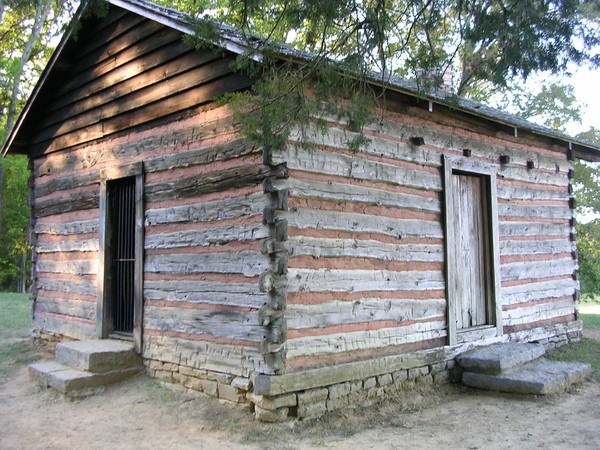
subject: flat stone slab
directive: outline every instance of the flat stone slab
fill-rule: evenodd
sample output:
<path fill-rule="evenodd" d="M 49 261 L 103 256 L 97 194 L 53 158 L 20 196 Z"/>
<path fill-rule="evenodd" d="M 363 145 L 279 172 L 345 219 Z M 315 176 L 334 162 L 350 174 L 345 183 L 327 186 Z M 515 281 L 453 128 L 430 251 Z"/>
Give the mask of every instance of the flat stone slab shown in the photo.
<path fill-rule="evenodd" d="M 581 382 L 588 378 L 591 373 L 591 366 L 587 364 L 550 361 L 544 359 L 518 370 L 496 375 L 464 371 L 462 381 L 465 385 L 481 389 L 512 393 L 542 395 L 554 394 L 564 392 L 573 384 Z"/>
<path fill-rule="evenodd" d="M 50 373 L 68 369 L 68 367 L 62 364 L 55 361 L 44 361 L 35 363 L 28 366 L 30 378 L 34 383 L 42 387 L 49 387 L 49 381 L 48 377 Z"/>
<path fill-rule="evenodd" d="M 74 369 L 55 361 L 47 361 L 29 365 L 30 378 L 37 384 L 43 387 L 52 388 L 62 394 L 78 396 L 93 394 L 94 389 L 126 379 L 140 372 L 140 367 L 121 369 L 99 373 L 88 372 Z"/>
<path fill-rule="evenodd" d="M 106 372 L 118 369 L 125 369 L 137 367 L 141 367 L 141 362 L 137 354 L 134 352 L 132 343 L 107 339 L 99 340 L 86 340 L 61 343 L 57 345 L 55 355 L 57 361 L 74 369 L 98 373 Z"/>
<path fill-rule="evenodd" d="M 540 344 L 526 343 L 502 343 L 473 349 L 460 355 L 456 359 L 457 363 L 468 372 L 474 372 L 484 374 L 497 374 L 514 369 L 541 358 L 545 353 L 544 346 Z"/>

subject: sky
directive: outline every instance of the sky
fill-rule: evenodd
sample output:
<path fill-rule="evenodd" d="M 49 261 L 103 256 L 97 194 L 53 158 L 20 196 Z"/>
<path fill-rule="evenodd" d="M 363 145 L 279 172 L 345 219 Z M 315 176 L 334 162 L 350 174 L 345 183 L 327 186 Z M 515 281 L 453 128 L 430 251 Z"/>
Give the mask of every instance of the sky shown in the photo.
<path fill-rule="evenodd" d="M 572 126 L 569 130 L 569 134 L 576 134 L 580 132 L 587 131 L 592 125 L 600 130 L 600 70 L 591 71 L 584 68 L 579 68 L 573 71 L 572 77 L 566 79 L 566 81 L 575 87 L 576 96 L 585 106 L 583 117 L 583 124 L 580 126 Z"/>

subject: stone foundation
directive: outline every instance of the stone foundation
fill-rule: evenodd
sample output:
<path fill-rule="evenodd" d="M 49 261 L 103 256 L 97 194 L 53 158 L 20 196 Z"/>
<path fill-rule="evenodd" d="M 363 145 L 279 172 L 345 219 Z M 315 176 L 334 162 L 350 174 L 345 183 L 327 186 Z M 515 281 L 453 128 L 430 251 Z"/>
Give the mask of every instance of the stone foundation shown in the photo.
<path fill-rule="evenodd" d="M 255 372 L 251 377 L 224 373 L 156 359 L 144 359 L 144 365 L 148 374 L 164 382 L 180 384 L 186 388 L 217 398 L 248 407 L 258 419 L 267 422 L 281 421 L 290 418 L 302 418 L 315 417 L 331 411 L 360 406 L 368 406 L 385 399 L 393 398 L 414 389 L 460 381 L 462 371 L 454 361 L 458 355 L 472 348 L 499 342 L 539 342 L 549 350 L 581 340 L 583 334 L 581 321 L 574 321 L 569 323 L 549 326 L 510 334 L 489 340 L 448 346 L 327 367 L 283 375 L 268 375 Z M 72 339 L 41 331 L 36 331 L 33 338 L 53 348 L 60 341 Z M 183 358 L 184 362 L 196 360 Z"/>
<path fill-rule="evenodd" d="M 460 373 L 453 360 L 449 360 L 418 367 L 396 371 L 366 378 L 338 383 L 322 387 L 274 396 L 248 394 L 248 398 L 255 406 L 255 415 L 257 419 L 267 422 L 280 421 L 290 417 L 305 418 L 318 416 L 328 412 L 358 406 L 369 406 L 385 399 L 393 398 L 408 391 L 428 386 L 444 384 L 458 381 Z"/>
<path fill-rule="evenodd" d="M 546 352 L 560 347 L 564 345 L 570 344 L 576 342 L 580 342 L 583 337 L 583 329 L 569 331 L 565 333 L 537 340 L 536 342 L 541 344 L 545 346 Z"/>
<path fill-rule="evenodd" d="M 154 360 L 144 360 L 144 365 L 148 374 L 153 377 L 168 383 L 175 383 L 180 384 L 187 388 L 195 391 L 202 392 L 209 396 L 229 401 L 235 403 L 249 403 L 246 397 L 247 393 L 251 391 L 252 385 L 251 381 L 247 378 L 239 377 L 232 375 L 209 371 L 171 363 Z"/>

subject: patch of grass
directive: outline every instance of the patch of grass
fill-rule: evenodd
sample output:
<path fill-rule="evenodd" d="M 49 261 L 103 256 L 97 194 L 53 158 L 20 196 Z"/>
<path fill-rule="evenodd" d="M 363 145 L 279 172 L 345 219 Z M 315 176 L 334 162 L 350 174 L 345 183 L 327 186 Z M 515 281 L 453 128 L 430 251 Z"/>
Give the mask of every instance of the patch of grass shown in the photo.
<path fill-rule="evenodd" d="M 560 361 L 589 363 L 592 367 L 592 377 L 596 380 L 600 381 L 600 341 L 588 338 L 583 338 L 580 342 L 569 344 L 548 353 L 547 355 L 549 359 Z"/>
<path fill-rule="evenodd" d="M 20 294 L 0 293 L 0 339 L 24 337 L 29 337 L 31 326 L 31 306 L 27 294 Z"/>
<path fill-rule="evenodd" d="M 596 314 L 578 314 L 578 318 L 583 321 L 584 328 L 589 330 L 596 329 L 600 329 L 600 315 Z"/>
<path fill-rule="evenodd" d="M 30 305 L 27 294 L 14 294 L 0 293 L 0 377 L 4 377 L 9 375 L 18 368 L 31 363 L 38 359 L 36 352 L 28 340 L 30 334 L 31 324 Z"/>
<path fill-rule="evenodd" d="M 18 368 L 32 363 L 39 359 L 39 357 L 34 349 L 28 341 L 24 340 L 20 340 L 12 342 L 0 342 L 0 377 L 6 376 L 8 375 Z"/>

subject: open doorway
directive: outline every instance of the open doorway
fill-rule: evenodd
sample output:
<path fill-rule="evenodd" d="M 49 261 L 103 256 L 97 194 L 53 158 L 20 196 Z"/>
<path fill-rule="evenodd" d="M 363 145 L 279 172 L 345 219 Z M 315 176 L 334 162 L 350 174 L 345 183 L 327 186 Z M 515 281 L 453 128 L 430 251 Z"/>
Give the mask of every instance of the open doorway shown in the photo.
<path fill-rule="evenodd" d="M 100 199 L 100 260 L 98 277 L 99 281 L 99 295 L 97 311 L 97 334 L 102 338 L 110 337 L 133 340 L 137 351 L 141 352 L 142 343 L 143 279 L 143 177 L 141 164 L 135 164 L 103 171 L 102 175 Z"/>

